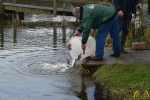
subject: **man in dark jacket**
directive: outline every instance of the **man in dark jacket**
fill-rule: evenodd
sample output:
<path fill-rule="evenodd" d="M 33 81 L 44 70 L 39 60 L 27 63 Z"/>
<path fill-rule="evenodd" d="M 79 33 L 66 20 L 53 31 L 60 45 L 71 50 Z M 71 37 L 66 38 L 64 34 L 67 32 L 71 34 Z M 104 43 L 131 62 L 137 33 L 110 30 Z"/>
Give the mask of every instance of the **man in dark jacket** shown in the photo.
<path fill-rule="evenodd" d="M 148 13 L 150 16 L 150 0 L 148 0 Z"/>
<path fill-rule="evenodd" d="M 124 45 L 126 41 L 127 36 L 129 31 L 129 25 L 131 21 L 132 17 L 132 13 L 135 14 L 136 14 L 136 8 L 138 8 L 142 9 L 142 0 L 112 0 L 113 4 L 113 5 L 118 13 L 119 19 L 119 31 L 122 31 L 121 42 L 121 52 L 123 53 L 127 53 L 125 54 L 129 53 L 124 49 Z"/>
<path fill-rule="evenodd" d="M 99 60 L 103 60 L 104 50 L 105 39 L 106 39 L 108 33 L 110 32 L 111 36 L 113 39 L 113 46 L 114 50 L 113 54 L 110 55 L 114 57 L 119 57 L 121 53 L 120 40 L 119 34 L 118 17 L 116 11 L 110 7 L 104 5 L 98 4 L 88 4 L 81 7 L 75 7 L 72 12 L 75 17 L 76 17 L 83 21 L 82 22 L 78 29 L 74 34 L 74 36 L 78 36 L 81 32 L 82 34 L 82 48 L 83 52 L 85 51 L 86 47 L 86 43 L 90 34 L 91 29 L 98 29 L 96 35 L 96 50 L 95 57 L 90 58 L 92 59 Z"/>

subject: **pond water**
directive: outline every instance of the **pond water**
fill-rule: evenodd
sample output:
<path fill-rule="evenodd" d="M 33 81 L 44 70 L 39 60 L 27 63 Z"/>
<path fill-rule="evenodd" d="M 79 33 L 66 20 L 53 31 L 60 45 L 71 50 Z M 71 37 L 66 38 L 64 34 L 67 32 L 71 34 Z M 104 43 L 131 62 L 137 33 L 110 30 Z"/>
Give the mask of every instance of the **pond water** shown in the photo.
<path fill-rule="evenodd" d="M 81 77 L 78 71 L 78 65 L 73 68 L 68 64 L 67 59 L 71 62 L 71 57 L 67 49 L 67 43 L 72 35 L 75 29 L 69 27 L 64 30 L 58 27 L 41 27 L 37 26 L 33 27 L 27 26 L 23 26 L 15 27 L 11 22 L 6 25 L 1 25 L 0 28 L 0 100 L 103 100 L 98 98 L 101 97 L 98 91 L 100 87 L 94 83 L 93 79 L 89 77 Z M 24 22 L 28 23 L 33 22 L 52 21 L 61 21 L 63 17 L 60 16 L 53 18 L 49 15 L 25 14 L 25 18 Z M 66 20 L 69 21 L 75 21 L 75 17 L 67 17 Z"/>

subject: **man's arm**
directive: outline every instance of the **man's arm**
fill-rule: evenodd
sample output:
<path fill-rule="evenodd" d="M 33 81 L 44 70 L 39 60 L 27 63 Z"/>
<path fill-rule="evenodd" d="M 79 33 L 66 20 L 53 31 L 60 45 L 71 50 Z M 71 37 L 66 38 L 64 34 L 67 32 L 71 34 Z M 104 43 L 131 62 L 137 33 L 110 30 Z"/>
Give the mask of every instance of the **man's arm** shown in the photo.
<path fill-rule="evenodd" d="M 86 18 L 88 19 L 83 22 L 83 25 L 84 29 L 83 27 L 82 38 L 82 45 L 81 45 L 83 52 L 84 55 L 85 53 L 86 45 L 85 45 L 88 39 L 91 29 L 93 22 L 93 18 Z"/>
<path fill-rule="evenodd" d="M 136 0 L 136 6 L 134 7 L 142 9 L 142 0 Z"/>
<path fill-rule="evenodd" d="M 78 28 L 76 32 L 75 31 L 74 36 L 77 36 L 81 34 L 83 30 L 83 25 L 81 24 Z"/>
<path fill-rule="evenodd" d="M 117 12 L 119 12 L 121 10 L 122 11 L 121 5 L 119 0 L 112 0 L 113 5 Z"/>
<path fill-rule="evenodd" d="M 117 12 L 119 17 L 123 17 L 124 14 L 123 13 L 120 2 L 118 1 L 120 0 L 112 0 L 113 5 Z"/>
<path fill-rule="evenodd" d="M 83 22 L 83 26 L 84 28 L 82 34 L 82 44 L 86 44 L 87 41 L 92 27 L 93 23 L 93 18 L 88 18 Z"/>

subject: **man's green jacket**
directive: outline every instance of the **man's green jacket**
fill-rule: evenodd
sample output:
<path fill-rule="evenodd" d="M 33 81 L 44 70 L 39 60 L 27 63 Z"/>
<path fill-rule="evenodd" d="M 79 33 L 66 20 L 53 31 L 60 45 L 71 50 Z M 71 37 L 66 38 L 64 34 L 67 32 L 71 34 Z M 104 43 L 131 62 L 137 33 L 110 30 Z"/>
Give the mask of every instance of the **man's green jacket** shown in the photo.
<path fill-rule="evenodd" d="M 106 22 L 110 21 L 115 14 L 116 16 L 116 14 L 115 10 L 111 7 L 99 4 L 86 4 L 88 5 L 84 5 L 83 7 L 80 7 L 80 19 L 82 20 L 82 24 L 79 26 L 78 31 L 81 32 L 82 32 L 82 44 L 86 44 L 87 41 L 91 30 L 91 28 L 96 29 L 98 29 L 99 25 Z"/>

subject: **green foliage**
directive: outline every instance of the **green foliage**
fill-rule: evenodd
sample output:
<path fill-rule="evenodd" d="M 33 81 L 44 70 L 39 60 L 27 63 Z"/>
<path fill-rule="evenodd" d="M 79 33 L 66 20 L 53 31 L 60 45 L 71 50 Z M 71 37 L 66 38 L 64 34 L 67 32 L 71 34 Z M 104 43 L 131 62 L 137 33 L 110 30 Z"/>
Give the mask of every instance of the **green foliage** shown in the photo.
<path fill-rule="evenodd" d="M 143 2 L 142 0 L 143 4 L 147 4 L 148 2 L 148 0 L 143 0 Z"/>
<path fill-rule="evenodd" d="M 87 69 L 82 66 L 80 66 L 79 69 L 80 74 L 83 76 L 91 76 L 92 72 L 91 74 L 90 70 Z"/>

